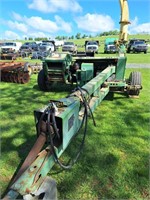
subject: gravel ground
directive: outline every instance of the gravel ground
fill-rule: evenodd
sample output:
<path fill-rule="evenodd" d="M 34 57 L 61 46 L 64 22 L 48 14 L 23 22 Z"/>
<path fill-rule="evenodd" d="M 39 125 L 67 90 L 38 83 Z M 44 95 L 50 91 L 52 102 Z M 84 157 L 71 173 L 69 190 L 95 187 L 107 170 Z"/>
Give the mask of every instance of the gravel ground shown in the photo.
<path fill-rule="evenodd" d="M 146 64 L 142 63 L 144 64 L 131 63 L 127 63 L 126 66 L 128 68 L 150 68 L 150 64 Z"/>

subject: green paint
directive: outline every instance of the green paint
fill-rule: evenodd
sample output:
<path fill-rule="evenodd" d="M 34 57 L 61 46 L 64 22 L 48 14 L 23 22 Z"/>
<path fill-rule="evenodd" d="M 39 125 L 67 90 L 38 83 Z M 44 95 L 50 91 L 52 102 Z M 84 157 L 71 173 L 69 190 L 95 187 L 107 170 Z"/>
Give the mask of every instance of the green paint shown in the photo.
<path fill-rule="evenodd" d="M 118 61 L 116 69 L 116 80 L 119 81 L 123 81 L 124 79 L 125 72 L 126 66 L 126 62 L 127 58 L 125 57 L 121 57 L 117 59 L 119 60 Z"/>

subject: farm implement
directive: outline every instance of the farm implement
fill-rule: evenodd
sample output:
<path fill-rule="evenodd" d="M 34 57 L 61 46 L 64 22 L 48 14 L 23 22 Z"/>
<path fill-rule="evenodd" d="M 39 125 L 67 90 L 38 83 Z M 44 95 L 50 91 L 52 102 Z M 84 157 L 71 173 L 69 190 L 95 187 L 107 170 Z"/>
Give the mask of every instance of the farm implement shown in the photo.
<path fill-rule="evenodd" d="M 73 57 L 69 54 L 61 53 L 56 53 L 51 56 L 46 58 L 43 62 L 43 69 L 39 72 L 37 82 L 40 89 L 44 91 L 49 90 L 55 83 L 62 84 L 75 84 L 81 87 L 82 86 L 87 83 L 92 79 L 95 78 L 105 70 L 110 67 L 114 66 L 114 72 L 102 83 L 109 87 L 109 92 L 119 91 L 123 93 L 126 93 L 130 95 L 138 95 L 140 91 L 141 87 L 141 74 L 138 72 L 132 72 L 128 78 L 125 78 L 126 61 L 126 57 L 113 57 L 109 58 L 95 57 Z"/>
<path fill-rule="evenodd" d="M 29 82 L 30 78 L 30 75 L 33 73 L 38 73 L 41 69 L 41 65 L 35 64 L 34 65 L 32 64 L 21 62 L 17 62 L 11 61 L 13 62 L 1 62 L 0 65 L 1 77 L 1 81 L 6 82 L 20 83 L 24 84 Z"/>
<path fill-rule="evenodd" d="M 141 79 L 141 73 L 136 71 L 132 72 L 128 78 L 125 78 L 126 62 L 127 59 L 124 54 L 123 48 L 120 48 L 119 57 L 106 58 L 96 57 L 73 57 L 67 53 L 54 53 L 43 60 L 43 67 L 39 73 L 37 81 L 39 88 L 43 91 L 51 89 L 56 82 L 60 87 L 64 84 L 72 85 L 74 89 L 71 94 L 64 98 L 57 100 L 49 100 L 46 106 L 43 107 L 34 111 L 35 124 L 37 139 L 27 157 L 18 171 L 12 179 L 3 198 L 4 200 L 15 199 L 21 196 L 23 199 L 30 200 L 41 199 L 46 200 L 53 199 L 57 199 L 57 195 L 56 182 L 47 175 L 55 164 L 58 164 L 61 168 L 66 170 L 71 168 L 77 161 L 83 149 L 87 132 L 88 120 L 89 115 L 92 118 L 94 127 L 96 124 L 93 114 L 94 110 L 98 107 L 106 96 L 117 92 L 125 94 L 131 97 L 135 96 L 138 97 L 142 88 Z M 127 41 L 127 25 L 129 24 L 128 17 L 128 8 L 126 0 L 120 0 L 121 9 L 120 36 L 118 43 L 120 47 Z M 74 151 L 75 155 L 66 164 L 61 161 L 60 157 L 69 145 L 78 135 L 82 136 L 81 142 L 78 145 Z"/>
<path fill-rule="evenodd" d="M 18 57 L 20 56 L 16 53 L 1 53 L 1 56 L 0 56 L 2 60 L 14 60 Z"/>
<path fill-rule="evenodd" d="M 68 82 L 68 77 L 71 75 L 69 79 L 75 86 L 75 87 L 71 94 L 65 98 L 57 100 L 50 100 L 48 104 L 44 108 L 38 109 L 34 111 L 35 123 L 37 134 L 37 139 L 35 143 L 21 167 L 11 183 L 9 190 L 4 199 L 15 199 L 18 195 L 22 195 L 24 199 L 34 199 L 38 198 L 45 199 L 56 199 L 56 185 L 54 180 L 47 176 L 48 173 L 56 162 L 62 169 L 70 169 L 77 161 L 82 150 L 85 140 L 88 121 L 88 116 L 92 116 L 93 124 L 96 125 L 93 115 L 93 113 L 96 108 L 109 93 L 119 92 L 128 94 L 131 96 L 139 96 L 140 90 L 142 89 L 141 82 L 141 76 L 140 72 L 132 72 L 127 80 L 124 76 L 126 64 L 126 57 L 110 58 L 96 58 L 78 57 L 73 59 L 69 54 L 63 54 L 62 57 L 57 55 L 52 57 L 47 57 L 43 64 L 43 68 L 39 74 L 38 79 L 46 81 L 39 86 L 43 89 L 44 85 L 52 84 L 52 79 L 55 83 L 56 79 L 58 84 L 63 84 L 60 82 Z M 83 129 L 83 137 L 81 143 L 75 151 L 76 155 L 69 163 L 65 164 L 61 162 L 59 158 L 71 142 Z M 47 72 L 47 76 L 43 75 Z M 44 198 L 40 198 L 42 194 Z"/>
<path fill-rule="evenodd" d="M 24 84 L 28 82 L 29 82 L 30 78 L 30 76 L 28 70 L 24 65 L 24 63 L 20 62 L 2 62 L 0 63 L 1 77 L 1 81 L 6 82 L 20 83 Z"/>

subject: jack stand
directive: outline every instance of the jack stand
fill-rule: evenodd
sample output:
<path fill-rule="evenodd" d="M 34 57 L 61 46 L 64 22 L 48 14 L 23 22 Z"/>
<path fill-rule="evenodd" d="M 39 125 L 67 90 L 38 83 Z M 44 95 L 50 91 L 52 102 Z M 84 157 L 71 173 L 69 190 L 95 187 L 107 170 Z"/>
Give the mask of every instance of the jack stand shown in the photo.
<path fill-rule="evenodd" d="M 37 199 L 46 200 L 57 200 L 57 189 L 55 180 L 47 176 L 43 183 L 41 185 L 39 189 L 33 193 L 31 194 L 24 195 L 23 198 L 25 200 L 39 200 Z"/>

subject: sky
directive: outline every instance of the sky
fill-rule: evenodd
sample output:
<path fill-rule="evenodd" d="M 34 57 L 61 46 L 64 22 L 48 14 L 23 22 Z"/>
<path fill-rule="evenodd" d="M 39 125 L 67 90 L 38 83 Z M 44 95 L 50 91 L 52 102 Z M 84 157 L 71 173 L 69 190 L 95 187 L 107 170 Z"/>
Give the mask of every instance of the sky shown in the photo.
<path fill-rule="evenodd" d="M 95 36 L 106 31 L 119 30 L 120 26 L 119 22 L 121 13 L 119 0 L 0 0 L 0 39 L 22 39 L 32 37 L 32 38 L 41 37 L 55 38 L 57 36 L 74 36 L 78 33 Z M 146 33 L 150 33 L 150 0 L 128 0 L 129 12 L 129 20 L 131 23 L 128 27 L 128 34 Z"/>

